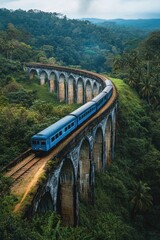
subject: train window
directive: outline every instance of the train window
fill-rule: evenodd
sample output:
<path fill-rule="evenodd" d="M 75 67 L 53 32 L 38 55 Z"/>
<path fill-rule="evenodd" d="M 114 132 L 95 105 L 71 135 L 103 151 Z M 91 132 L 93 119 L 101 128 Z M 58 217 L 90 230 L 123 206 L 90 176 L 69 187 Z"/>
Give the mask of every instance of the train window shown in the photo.
<path fill-rule="evenodd" d="M 54 135 L 51 139 L 52 143 L 55 139 L 55 136 Z"/>
<path fill-rule="evenodd" d="M 72 128 L 71 127 L 71 125 L 68 125 L 68 129 Z"/>
<path fill-rule="evenodd" d="M 37 144 L 40 144 L 39 140 L 38 142 L 37 140 Z"/>
<path fill-rule="evenodd" d="M 67 131 L 67 127 L 65 127 L 65 131 Z"/>
<path fill-rule="evenodd" d="M 36 141 L 34 139 L 32 142 L 33 145 L 36 145 Z"/>
<path fill-rule="evenodd" d="M 46 142 L 45 141 L 41 141 L 41 145 L 46 145 Z"/>
<path fill-rule="evenodd" d="M 62 135 L 62 131 L 60 131 L 59 134 L 60 137 Z"/>
<path fill-rule="evenodd" d="M 71 124 L 72 128 L 74 126 L 74 122 L 72 122 Z"/>
<path fill-rule="evenodd" d="M 55 137 L 56 137 L 56 140 L 58 138 L 59 134 L 57 133 Z"/>

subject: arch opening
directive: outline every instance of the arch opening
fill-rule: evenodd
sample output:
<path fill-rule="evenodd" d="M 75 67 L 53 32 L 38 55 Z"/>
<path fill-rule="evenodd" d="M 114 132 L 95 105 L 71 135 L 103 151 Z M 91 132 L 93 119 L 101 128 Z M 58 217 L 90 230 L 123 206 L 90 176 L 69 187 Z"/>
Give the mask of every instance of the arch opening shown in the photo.
<path fill-rule="evenodd" d="M 84 86 L 83 79 L 81 78 L 79 78 L 77 84 L 77 103 L 79 104 L 83 104 L 84 102 Z"/>
<path fill-rule="evenodd" d="M 65 100 L 65 90 L 66 82 L 65 77 L 62 73 L 59 78 L 59 100 L 60 102 L 64 102 Z"/>
<path fill-rule="evenodd" d="M 112 124 L 111 117 L 109 117 L 107 121 L 106 130 L 106 147 L 107 161 L 107 165 L 110 165 L 111 164 L 112 156 L 111 151 L 112 153 Z"/>
<path fill-rule="evenodd" d="M 94 156 L 95 170 L 98 171 L 102 171 L 103 167 L 103 133 L 101 128 L 98 128 L 96 132 L 94 146 Z"/>
<path fill-rule="evenodd" d="M 100 84 L 99 89 L 99 93 L 103 92 L 102 91 L 102 86 Z"/>
<path fill-rule="evenodd" d="M 92 101 L 92 89 L 90 81 L 88 80 L 86 84 L 86 102 L 90 101 L 91 99 Z"/>
<path fill-rule="evenodd" d="M 48 82 L 48 77 L 46 72 L 44 71 L 43 70 L 40 74 L 40 84 L 43 85 Z"/>
<path fill-rule="evenodd" d="M 68 80 L 68 103 L 71 104 L 75 102 L 75 80 L 71 75 Z"/>
<path fill-rule="evenodd" d="M 113 123 L 113 144 L 115 147 L 116 141 L 116 111 L 114 112 Z"/>
<path fill-rule="evenodd" d="M 54 209 L 53 202 L 50 192 L 46 192 L 42 197 L 38 205 L 37 212 L 38 213 L 45 213 L 50 211 L 51 213 Z"/>
<path fill-rule="evenodd" d="M 99 93 L 97 84 L 98 83 L 94 82 L 93 89 L 93 97 L 96 97 L 98 94 Z"/>
<path fill-rule="evenodd" d="M 32 80 L 36 79 L 37 81 L 38 77 L 38 74 L 36 70 L 37 69 L 31 69 L 31 71 L 29 73 L 29 79 Z"/>
<path fill-rule="evenodd" d="M 87 200 L 89 200 L 90 183 L 91 181 L 91 162 L 89 141 L 86 139 L 85 139 L 82 144 L 80 149 L 79 160 L 79 180 L 80 188 L 79 186 L 80 195 L 80 199 L 89 201 Z"/>
<path fill-rule="evenodd" d="M 53 72 L 52 71 L 49 78 L 50 88 L 50 92 L 52 93 L 53 92 L 57 93 L 57 78 L 55 73 Z"/>
<path fill-rule="evenodd" d="M 74 169 L 72 163 L 70 159 L 66 159 L 63 164 L 60 175 L 59 180 L 58 194 L 57 201 L 57 208 L 58 212 L 61 216 L 63 223 L 67 225 L 74 226 L 76 221 L 75 213 L 76 211 L 76 203 L 75 178 Z"/>

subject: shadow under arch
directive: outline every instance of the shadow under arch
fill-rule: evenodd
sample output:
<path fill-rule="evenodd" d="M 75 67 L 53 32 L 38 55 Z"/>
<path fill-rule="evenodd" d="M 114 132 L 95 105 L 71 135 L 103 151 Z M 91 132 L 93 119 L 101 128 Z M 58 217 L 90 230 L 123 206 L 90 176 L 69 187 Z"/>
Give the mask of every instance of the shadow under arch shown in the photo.
<path fill-rule="evenodd" d="M 71 75 L 70 77 L 69 75 L 68 82 L 68 103 L 70 104 L 75 103 L 75 99 L 76 89 L 76 82 L 75 78 Z"/>
<path fill-rule="evenodd" d="M 60 102 L 64 102 L 66 99 L 66 79 L 64 74 L 61 74 L 59 77 L 58 91 L 59 99 Z"/>
<path fill-rule="evenodd" d="M 31 69 L 29 73 L 29 79 L 32 80 L 36 79 L 37 81 L 39 78 L 38 73 L 36 69 Z"/>
<path fill-rule="evenodd" d="M 107 120 L 106 127 L 106 151 L 107 161 L 106 165 L 110 166 L 109 165 L 111 164 L 112 156 L 112 119 L 110 115 Z"/>
<path fill-rule="evenodd" d="M 93 148 L 94 154 L 94 158 L 95 170 L 98 171 L 102 171 L 103 167 L 103 143 L 104 141 L 103 136 L 103 132 L 101 127 L 98 127 L 96 131 L 94 145 L 94 150 Z"/>
<path fill-rule="evenodd" d="M 79 167 L 78 171 L 79 185 L 79 189 L 80 199 L 83 200 L 89 201 L 90 199 L 90 195 L 91 177 L 91 157 L 90 144 L 88 139 L 86 137 L 82 142 L 81 147 L 80 145 L 79 160 Z"/>
<path fill-rule="evenodd" d="M 50 85 L 49 88 L 50 86 L 50 92 L 55 92 L 57 95 L 58 87 L 58 82 L 56 73 L 52 71 L 49 77 L 49 81 Z"/>
<path fill-rule="evenodd" d="M 40 73 L 40 84 L 43 85 L 47 83 L 48 83 L 49 86 L 48 76 L 46 71 L 42 70 Z"/>
<path fill-rule="evenodd" d="M 79 76 L 77 83 L 77 103 L 79 104 L 83 104 L 84 102 L 84 82 L 82 78 L 80 77 Z"/>
<path fill-rule="evenodd" d="M 71 160 L 67 158 L 67 159 L 64 160 L 59 177 L 59 182 L 57 196 L 57 211 L 60 215 L 64 224 L 66 225 L 75 226 L 76 224 L 76 190 L 75 177 L 74 168 Z"/>
<path fill-rule="evenodd" d="M 93 87 L 93 97 L 96 97 L 99 93 L 98 87 L 96 82 L 94 82 Z"/>
<path fill-rule="evenodd" d="M 41 199 L 38 205 L 37 212 L 38 213 L 45 213 L 49 211 L 52 212 L 54 211 L 53 201 L 51 196 L 50 192 L 46 192 L 41 198 Z"/>
<path fill-rule="evenodd" d="M 90 80 L 88 79 L 86 83 L 86 93 L 85 91 L 86 97 L 86 102 L 90 101 L 91 99 L 92 101 L 92 88 Z"/>

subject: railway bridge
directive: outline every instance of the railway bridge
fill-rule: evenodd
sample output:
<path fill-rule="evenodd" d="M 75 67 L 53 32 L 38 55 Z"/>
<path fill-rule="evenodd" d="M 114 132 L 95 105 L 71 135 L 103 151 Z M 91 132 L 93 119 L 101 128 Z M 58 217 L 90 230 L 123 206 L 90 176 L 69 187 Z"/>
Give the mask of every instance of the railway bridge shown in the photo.
<path fill-rule="evenodd" d="M 57 211 L 61 215 L 62 221 L 66 224 L 74 226 L 78 224 L 79 214 L 79 202 L 82 200 L 89 202 L 93 202 L 94 197 L 95 175 L 95 171 L 104 171 L 111 162 L 114 157 L 116 130 L 117 102 L 117 93 L 115 87 L 113 87 L 113 94 L 109 101 L 94 115 L 65 139 L 50 151 L 47 155 L 38 157 L 30 149 L 19 157 L 10 165 L 10 169 L 5 175 L 13 177 L 14 181 L 12 187 L 12 192 L 19 197 L 19 201 L 15 207 L 15 211 L 23 211 L 30 216 L 37 212 Z M 40 84 L 48 84 L 49 91 L 55 93 L 60 102 L 73 103 L 85 103 L 100 93 L 105 86 L 106 77 L 87 71 L 56 66 L 37 64 L 26 64 L 25 69 L 30 80 L 33 81 L 37 78 Z M 38 76 L 35 78 L 34 75 Z"/>

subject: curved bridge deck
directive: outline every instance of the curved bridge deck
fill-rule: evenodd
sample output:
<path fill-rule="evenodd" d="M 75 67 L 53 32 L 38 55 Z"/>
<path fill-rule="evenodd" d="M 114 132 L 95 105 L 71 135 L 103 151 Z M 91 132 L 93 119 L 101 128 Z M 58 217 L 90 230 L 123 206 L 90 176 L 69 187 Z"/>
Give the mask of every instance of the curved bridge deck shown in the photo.
<path fill-rule="evenodd" d="M 52 197 L 51 197 L 54 202 L 54 210 L 58 209 L 57 203 L 58 195 L 59 195 L 58 191 L 59 186 L 56 186 L 56 193 L 53 194 L 51 188 L 50 183 L 52 176 L 49 176 L 50 180 L 46 185 L 47 187 L 47 191 L 44 186 L 40 195 L 35 193 L 39 189 L 39 185 L 43 177 L 46 173 L 48 166 L 52 159 L 52 165 L 56 166 L 59 165 L 59 169 L 63 170 L 61 175 L 60 171 L 59 171 L 57 179 L 61 179 L 63 180 L 56 180 L 58 185 L 61 181 L 61 199 L 65 196 L 68 198 L 66 191 L 67 191 L 65 186 L 69 187 L 69 189 L 73 190 L 73 182 L 68 185 L 68 181 L 64 184 L 63 185 L 64 179 L 68 178 L 69 171 L 69 167 L 66 167 L 64 159 L 68 159 L 68 157 L 74 148 L 78 145 L 83 145 L 81 140 L 86 137 L 89 132 L 93 131 L 96 125 L 98 126 L 107 115 L 109 116 L 110 112 L 114 109 L 117 101 L 117 91 L 113 85 L 113 93 L 111 97 L 107 103 L 94 115 L 64 140 L 59 143 L 58 146 L 54 147 L 48 154 L 42 157 L 36 157 L 32 152 L 26 157 L 21 161 L 11 168 L 6 174 L 6 176 L 11 176 L 13 179 L 13 183 L 11 188 L 11 192 L 17 196 L 19 200 L 18 204 L 15 207 L 15 211 L 23 211 L 28 203 L 28 198 L 31 205 L 33 202 L 33 207 L 32 212 L 37 211 L 38 201 L 39 203 L 42 201 L 33 199 L 36 199 L 35 195 L 40 198 L 44 196 L 46 191 L 48 195 L 48 187 Z M 75 225 L 75 217 L 74 217 L 76 210 L 69 209 L 62 200 L 60 213 L 62 216 L 63 220 L 71 225 Z M 81 177 L 83 175 L 88 178 L 88 174 L 90 175 L 91 170 L 93 164 L 92 161 L 92 156 L 90 156 L 89 165 L 90 166 L 84 165 L 85 172 L 88 167 L 88 172 L 84 173 L 80 173 Z M 111 124 L 109 130 L 107 143 L 109 147 L 107 147 L 106 151 L 111 152 L 111 141 L 113 141 L 113 137 L 111 135 Z M 70 179 L 74 177 L 74 181 L 75 183 L 78 176 L 79 167 L 76 167 L 73 162 L 73 166 L 77 169 L 70 175 Z M 101 79 L 101 81 L 105 80 L 106 78 L 98 74 L 93 73 L 94 77 Z M 81 180 L 83 189 L 85 186 L 89 180 Z M 100 145 L 100 140 L 98 138 L 97 143 L 98 149 Z M 71 200 L 70 205 L 78 205 L 78 203 L 73 204 L 73 200 Z M 66 176 L 64 173 L 64 169 L 62 168 L 66 168 Z M 100 148 L 105 150 L 104 145 Z M 82 160 L 80 160 L 82 165 L 84 164 Z M 92 73 L 86 72 L 91 76 Z M 81 72 L 85 74 L 85 70 Z M 87 159 L 87 155 L 83 157 Z M 78 71 L 78 75 L 79 74 L 81 71 Z M 105 140 L 101 141 L 101 142 L 105 142 Z M 69 217 L 71 213 L 72 217 Z M 65 219 L 72 218 L 69 220 Z M 72 193 L 75 191 L 71 191 Z M 39 205 L 43 205 L 42 203 Z"/>

